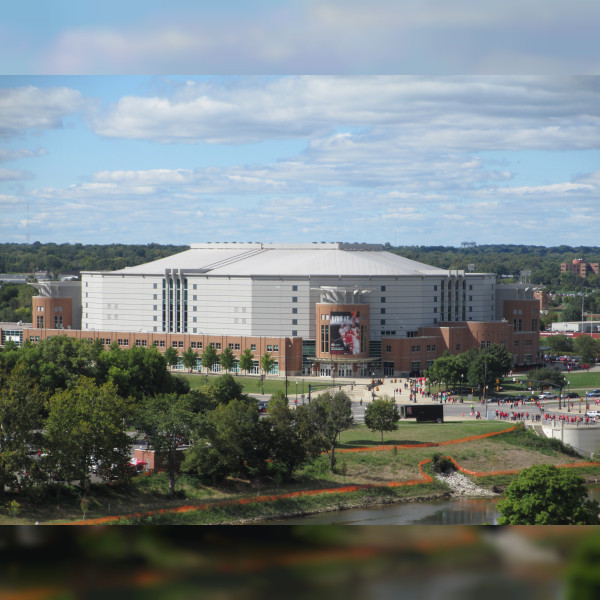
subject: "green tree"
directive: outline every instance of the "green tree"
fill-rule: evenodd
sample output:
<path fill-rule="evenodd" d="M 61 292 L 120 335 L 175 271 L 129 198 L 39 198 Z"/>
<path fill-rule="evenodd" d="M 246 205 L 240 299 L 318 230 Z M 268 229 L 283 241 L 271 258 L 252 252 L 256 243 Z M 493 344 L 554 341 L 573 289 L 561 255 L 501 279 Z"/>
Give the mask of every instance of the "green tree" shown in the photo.
<path fill-rule="evenodd" d="M 498 344 L 492 344 L 491 346 L 481 350 L 477 349 L 473 349 L 466 354 L 468 358 L 469 365 L 467 374 L 469 383 L 473 386 L 477 386 L 480 390 L 485 391 L 486 388 L 493 389 L 497 379 L 502 379 L 510 370 L 512 366 L 512 358 L 509 352 L 504 345 Z"/>
<path fill-rule="evenodd" d="M 228 347 L 223 350 L 223 351 L 219 357 L 219 359 L 221 366 L 227 373 L 233 368 L 235 361 L 235 357 L 233 351 Z"/>
<path fill-rule="evenodd" d="M 254 356 L 249 348 L 246 348 L 242 353 L 240 357 L 239 364 L 240 368 L 247 373 L 253 368 L 254 364 Z"/>
<path fill-rule="evenodd" d="M 568 384 L 563 374 L 549 367 L 544 367 L 532 370 L 527 373 L 528 384 L 531 381 L 531 388 L 541 390 L 545 387 L 551 387 L 557 390 L 561 390 Z"/>
<path fill-rule="evenodd" d="M 196 444 L 188 451 L 183 468 L 186 472 L 194 472 L 204 478 L 211 478 L 214 482 L 229 475 L 245 477 L 262 474 L 266 471 L 269 454 L 268 448 L 269 442 L 267 430 L 260 420 L 257 402 L 235 399 L 226 404 L 220 404 L 213 410 L 207 413 L 204 420 L 200 422 L 196 434 Z"/>
<path fill-rule="evenodd" d="M 199 417 L 193 409 L 192 398 L 188 395 L 180 395 L 174 394 L 160 394 L 146 399 L 137 416 L 137 428 L 146 435 L 147 439 L 157 455 L 164 459 L 169 479 L 169 494 L 172 498 L 175 493 L 175 475 L 179 466 L 179 453 L 178 449 L 184 439 L 189 439 L 197 424 Z"/>
<path fill-rule="evenodd" d="M 96 463 L 99 475 L 107 479 L 115 474 L 124 476 L 128 473 L 129 451 L 129 439 L 126 433 L 124 424 L 132 417 L 132 404 L 130 400 L 120 397 L 114 384 L 110 382 L 98 387 L 91 378 L 81 377 L 75 387 L 58 391 L 50 398 L 48 405 L 48 416 L 45 422 L 46 442 L 49 453 L 48 464 L 59 476 L 67 481 L 78 481 L 83 490 L 87 490 L 89 486 L 91 469 Z"/>
<path fill-rule="evenodd" d="M 368 404 L 365 411 L 365 424 L 372 432 L 381 431 L 381 442 L 383 443 L 383 432 L 393 431 L 397 430 L 400 416 L 397 407 L 392 398 L 386 395 L 382 397 L 375 399 L 372 403 Z"/>
<path fill-rule="evenodd" d="M 274 365 L 276 361 L 272 357 L 272 353 L 267 352 L 261 356 L 260 361 L 260 365 L 265 375 L 269 374 Z"/>
<path fill-rule="evenodd" d="M 550 465 L 537 465 L 523 470 L 515 480 L 510 483 L 505 493 L 505 498 L 498 503 L 499 516 L 498 525 L 579 525 L 600 524 L 598 517 L 600 506 L 597 501 L 588 500 L 584 479 L 569 469 L 564 468 L 560 469 Z"/>
<path fill-rule="evenodd" d="M 293 476 L 293 472 L 308 460 L 309 456 L 308 448 L 303 442 L 302 431 L 296 419 L 297 411 L 290 408 L 284 392 L 277 392 L 271 396 L 265 421 L 271 432 L 271 458 L 274 468 L 282 470 L 286 479 L 290 480 Z"/>
<path fill-rule="evenodd" d="M 437 359 L 433 363 L 425 372 L 425 376 L 434 383 L 444 383 L 448 386 L 461 381 L 460 373 L 466 374 L 462 363 L 457 356 L 452 355 L 447 351 Z"/>
<path fill-rule="evenodd" d="M 562 353 L 567 352 L 573 352 L 573 340 L 562 334 L 554 335 L 544 338 L 544 344 L 548 345 L 552 352 Z"/>
<path fill-rule="evenodd" d="M 172 368 L 178 364 L 179 353 L 177 349 L 171 346 L 167 347 L 164 353 L 164 356 L 168 366 Z"/>
<path fill-rule="evenodd" d="M 581 363 L 594 366 L 596 360 L 600 353 L 600 347 L 598 341 L 590 337 L 584 335 L 576 338 L 573 343 L 573 347 L 574 351 L 580 358 Z"/>
<path fill-rule="evenodd" d="M 34 430 L 40 427 L 40 414 L 43 404 L 43 399 L 34 380 L 23 373 L 24 369 L 20 364 L 10 374 L 0 373 L 0 500 L 4 495 L 5 485 L 16 485 L 20 476 L 24 473 L 31 473 L 32 460 L 29 454 L 30 448 L 35 442 Z"/>
<path fill-rule="evenodd" d="M 333 472 L 336 463 L 335 450 L 340 433 L 350 428 L 353 423 L 352 407 L 351 400 L 345 392 L 341 391 L 334 394 L 327 392 L 320 394 L 307 406 L 310 425 L 313 430 L 314 439 L 309 446 L 322 445 L 328 452 L 330 463 L 330 468 Z"/>
<path fill-rule="evenodd" d="M 217 353 L 214 347 L 209 344 L 205 349 L 202 355 L 202 364 L 206 369 L 206 373 L 207 375 L 214 365 L 216 365 L 219 361 Z"/>
<path fill-rule="evenodd" d="M 189 369 L 190 371 L 195 368 L 197 364 L 197 360 L 199 355 L 197 351 L 193 350 L 191 347 L 182 353 L 182 363 L 185 369 Z"/>
<path fill-rule="evenodd" d="M 235 399 L 241 400 L 242 399 L 246 400 L 247 398 L 246 394 L 244 393 L 242 384 L 235 380 L 235 378 L 230 374 L 225 374 L 216 378 L 212 386 L 212 390 L 213 396 L 218 403 L 225 404 Z"/>

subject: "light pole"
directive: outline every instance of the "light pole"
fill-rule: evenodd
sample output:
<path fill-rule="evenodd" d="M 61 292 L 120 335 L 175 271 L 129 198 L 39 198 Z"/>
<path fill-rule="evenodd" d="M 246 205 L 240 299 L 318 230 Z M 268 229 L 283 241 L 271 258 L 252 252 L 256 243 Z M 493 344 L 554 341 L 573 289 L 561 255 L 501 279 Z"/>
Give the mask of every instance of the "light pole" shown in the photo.
<path fill-rule="evenodd" d="M 460 397 L 460 402 L 463 403 L 463 381 L 464 375 L 462 372 L 460 376 L 461 380 L 461 384 Z"/>
<path fill-rule="evenodd" d="M 295 382 L 296 387 L 296 391 L 295 396 L 296 403 L 297 405 L 298 391 L 298 381 Z"/>

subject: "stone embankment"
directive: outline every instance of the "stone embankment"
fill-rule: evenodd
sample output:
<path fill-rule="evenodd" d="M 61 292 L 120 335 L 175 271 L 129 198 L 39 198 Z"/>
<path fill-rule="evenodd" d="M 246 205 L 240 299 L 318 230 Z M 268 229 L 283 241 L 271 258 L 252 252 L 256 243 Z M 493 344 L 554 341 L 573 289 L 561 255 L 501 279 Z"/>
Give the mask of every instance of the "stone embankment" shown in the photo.
<path fill-rule="evenodd" d="M 452 490 L 451 495 L 454 497 L 494 497 L 500 495 L 492 491 L 478 486 L 477 486 L 463 474 L 456 472 L 446 474 L 436 474 L 435 478 L 441 482 L 449 486 Z"/>

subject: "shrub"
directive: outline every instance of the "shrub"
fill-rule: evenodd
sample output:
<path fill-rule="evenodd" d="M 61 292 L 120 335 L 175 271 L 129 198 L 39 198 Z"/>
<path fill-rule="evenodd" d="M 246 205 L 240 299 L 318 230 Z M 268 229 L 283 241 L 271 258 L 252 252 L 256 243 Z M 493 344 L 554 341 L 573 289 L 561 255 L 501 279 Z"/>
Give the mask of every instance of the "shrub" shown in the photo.
<path fill-rule="evenodd" d="M 439 473 L 449 473 L 455 471 L 455 466 L 453 462 L 448 458 L 443 456 L 439 453 L 435 453 L 432 457 L 432 468 L 434 472 Z"/>

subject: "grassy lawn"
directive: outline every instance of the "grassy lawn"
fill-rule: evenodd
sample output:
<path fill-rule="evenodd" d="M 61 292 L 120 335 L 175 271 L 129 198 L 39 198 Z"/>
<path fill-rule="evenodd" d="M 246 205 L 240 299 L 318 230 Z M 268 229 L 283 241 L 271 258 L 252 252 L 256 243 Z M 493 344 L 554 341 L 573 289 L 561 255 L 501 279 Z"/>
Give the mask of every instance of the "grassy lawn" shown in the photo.
<path fill-rule="evenodd" d="M 246 393 L 258 394 L 262 392 L 263 386 L 259 377 L 239 376 L 234 375 L 236 381 L 240 383 Z M 196 389 L 207 384 L 208 381 L 209 386 L 219 375 L 209 375 L 207 379 L 206 375 L 199 374 L 177 373 L 177 376 L 187 380 L 189 382 L 191 389 Z M 271 377 L 266 377 L 264 381 L 264 393 L 270 395 L 275 393 L 285 391 L 285 380 Z M 289 377 L 288 380 L 288 397 L 295 397 L 296 389 L 296 378 Z M 298 398 L 302 393 L 302 380 L 298 378 Z M 308 397 L 308 382 L 304 381 L 304 394 Z"/>

